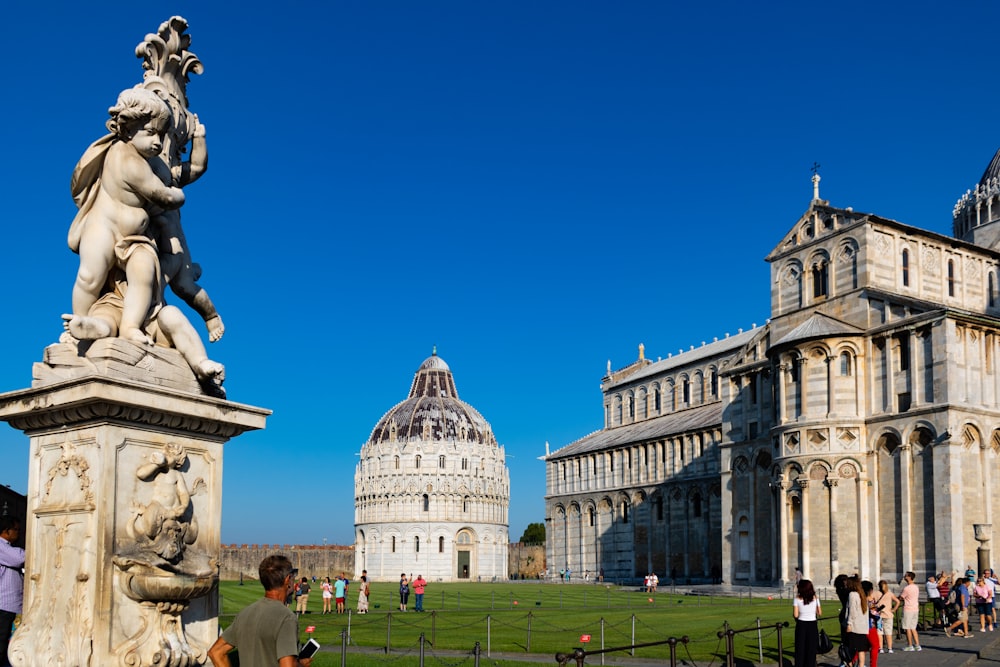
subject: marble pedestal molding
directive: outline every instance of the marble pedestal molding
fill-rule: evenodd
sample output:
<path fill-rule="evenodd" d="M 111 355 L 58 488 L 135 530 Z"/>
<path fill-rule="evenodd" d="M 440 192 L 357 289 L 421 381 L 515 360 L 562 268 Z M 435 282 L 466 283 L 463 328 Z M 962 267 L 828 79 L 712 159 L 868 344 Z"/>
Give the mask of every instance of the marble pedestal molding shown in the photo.
<path fill-rule="evenodd" d="M 245 431 L 263 428 L 269 411 L 170 387 L 156 381 L 159 365 L 156 361 L 134 368 L 134 379 L 107 376 L 97 367 L 68 379 L 36 376 L 33 388 L 0 394 L 0 418 L 30 437 L 24 612 L 22 624 L 11 639 L 10 658 L 15 667 L 56 664 L 79 666 L 185 666 L 205 663 L 207 650 L 218 635 L 217 583 L 220 540 L 223 443 Z"/>

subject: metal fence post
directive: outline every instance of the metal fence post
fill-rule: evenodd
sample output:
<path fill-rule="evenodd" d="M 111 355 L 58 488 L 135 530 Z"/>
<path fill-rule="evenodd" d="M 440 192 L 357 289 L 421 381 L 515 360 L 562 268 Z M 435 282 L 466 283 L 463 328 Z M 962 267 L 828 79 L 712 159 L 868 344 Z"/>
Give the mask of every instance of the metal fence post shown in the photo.
<path fill-rule="evenodd" d="M 432 620 L 431 625 L 431 642 L 432 646 L 436 646 L 436 611 L 432 610 L 431 615 Z"/>
<path fill-rule="evenodd" d="M 341 634 L 341 667 L 346 667 L 347 640 L 347 632 L 342 630 Z"/>
<path fill-rule="evenodd" d="M 762 632 L 761 629 L 761 620 L 758 616 L 756 620 L 757 634 L 758 644 L 759 660 L 759 664 L 763 664 Z"/>
<path fill-rule="evenodd" d="M 481 647 L 480 642 L 476 641 L 473 649 L 474 663 L 474 667 L 480 667 L 480 661 Z"/>
<path fill-rule="evenodd" d="M 488 614 L 486 618 L 487 624 L 487 658 L 491 657 L 491 618 Z"/>
<path fill-rule="evenodd" d="M 604 665 L 605 663 L 605 654 L 602 652 L 605 648 L 605 620 L 603 617 L 600 619 L 601 637 L 601 651 L 602 649 L 601 658 L 601 664 Z"/>
<path fill-rule="evenodd" d="M 636 615 L 633 613 L 631 617 L 631 643 L 633 646 L 630 650 L 630 655 L 634 657 L 635 653 L 634 645 L 636 642 L 635 634 L 636 620 Z"/>
<path fill-rule="evenodd" d="M 386 618 L 387 622 L 386 635 L 386 644 L 385 651 L 388 656 L 391 648 L 391 626 L 392 612 L 388 612 Z"/>
<path fill-rule="evenodd" d="M 419 638 L 419 666 L 424 667 L 425 661 L 425 637 L 424 633 L 420 633 Z"/>

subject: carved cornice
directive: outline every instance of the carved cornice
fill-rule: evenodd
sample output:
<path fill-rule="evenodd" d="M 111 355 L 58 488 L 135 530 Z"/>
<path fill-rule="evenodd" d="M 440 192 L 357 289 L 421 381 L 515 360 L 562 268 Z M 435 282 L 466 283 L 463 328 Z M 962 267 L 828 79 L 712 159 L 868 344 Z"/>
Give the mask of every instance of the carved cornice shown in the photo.
<path fill-rule="evenodd" d="M 263 428 L 269 410 L 144 384 L 103 377 L 88 377 L 0 395 L 0 419 L 31 435 L 56 429 L 77 428 L 98 423 L 111 423 L 125 425 L 145 425 L 157 430 L 179 431 L 225 441 L 246 431 Z"/>

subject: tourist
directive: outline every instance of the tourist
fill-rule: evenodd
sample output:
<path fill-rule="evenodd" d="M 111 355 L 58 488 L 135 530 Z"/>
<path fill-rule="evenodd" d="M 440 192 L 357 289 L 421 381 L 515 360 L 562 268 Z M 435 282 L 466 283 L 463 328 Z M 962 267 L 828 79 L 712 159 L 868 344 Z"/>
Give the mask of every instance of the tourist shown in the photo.
<path fill-rule="evenodd" d="M 877 607 L 875 603 L 877 597 L 874 586 L 871 581 L 862 580 L 862 589 L 867 599 L 868 611 L 868 638 L 870 646 L 870 663 L 871 667 L 877 667 L 878 657 L 880 650 L 880 638 L 879 634 L 882 626 L 880 611 Z"/>
<path fill-rule="evenodd" d="M 927 601 L 933 605 L 935 618 L 935 625 L 937 620 L 944 608 L 944 599 L 942 598 L 940 589 L 937 582 L 937 577 L 932 573 L 928 578 L 925 586 L 927 594 Z"/>
<path fill-rule="evenodd" d="M 240 663 L 245 666 L 272 665 L 277 664 L 281 667 L 310 667 L 312 659 L 298 659 L 297 616 L 285 606 L 285 601 L 293 588 L 297 572 L 285 555 L 272 555 L 265 558 L 259 566 L 259 578 L 265 590 L 264 597 L 240 611 L 231 624 L 214 643 L 207 653 L 214 667 L 232 667 L 228 653 L 235 648 L 240 651 Z"/>
<path fill-rule="evenodd" d="M 0 516 L 0 667 L 10 667 L 8 648 L 12 633 L 12 627 L 16 616 L 22 612 L 23 593 L 24 589 L 23 570 L 25 563 L 25 550 L 13 545 L 20 538 L 21 524 L 19 519 L 10 515 Z"/>
<path fill-rule="evenodd" d="M 410 591 L 408 581 L 409 581 L 405 573 L 400 573 L 399 594 L 400 604 L 398 608 L 405 613 Z"/>
<path fill-rule="evenodd" d="M 307 606 L 311 587 L 307 578 L 302 576 L 298 589 L 298 596 L 296 604 L 296 613 L 301 614 L 307 613 Z"/>
<path fill-rule="evenodd" d="M 345 612 L 347 589 L 347 581 L 343 572 L 337 578 L 334 584 L 336 610 L 337 614 L 342 614 Z"/>
<path fill-rule="evenodd" d="M 357 605 L 357 610 L 359 614 L 367 614 L 369 611 L 369 604 L 370 588 L 368 578 L 364 570 L 360 580 L 359 593 Z"/>
<path fill-rule="evenodd" d="M 424 592 L 427 584 L 426 580 L 423 578 L 422 574 L 418 574 L 416 579 L 412 581 L 414 596 L 415 594 L 415 612 L 424 612 L 423 603 Z"/>
<path fill-rule="evenodd" d="M 327 614 L 332 613 L 333 587 L 329 576 L 327 576 L 321 585 L 323 605 L 323 614 Z"/>
<path fill-rule="evenodd" d="M 992 618 L 993 598 L 992 588 L 986 582 L 984 576 L 980 575 L 977 580 L 973 590 L 973 594 L 980 622 L 980 632 L 991 631 L 994 629 Z"/>
<path fill-rule="evenodd" d="M 898 597 L 892 593 L 886 580 L 880 580 L 878 583 L 878 589 L 881 594 L 876 601 L 882 625 L 881 630 L 881 647 L 880 652 L 894 653 L 893 648 L 893 623 L 894 615 L 901 603 Z"/>
<path fill-rule="evenodd" d="M 796 620 L 794 640 L 794 667 L 816 667 L 818 648 L 818 618 L 821 614 L 821 606 L 811 581 L 807 579 L 801 579 L 797 587 L 797 595 L 793 602 L 793 616 Z"/>
<path fill-rule="evenodd" d="M 1000 605 L 1000 596 L 998 596 L 998 592 L 1000 592 L 1000 580 L 998 580 L 993 570 L 988 567 L 984 572 L 984 579 L 988 586 L 990 586 L 993 594 L 993 602 L 991 614 L 992 624 L 993 628 L 997 626 L 997 610 Z"/>
<path fill-rule="evenodd" d="M 857 656 L 856 667 L 865 667 L 865 655 L 872 648 L 868 637 L 869 627 L 867 598 L 860 580 L 855 576 L 847 579 L 845 583 L 847 592 L 847 622 L 845 635 L 848 648 Z"/>
<path fill-rule="evenodd" d="M 958 606 L 958 617 L 955 622 L 945 627 L 945 634 L 951 637 L 951 632 L 958 630 L 957 635 L 967 637 L 971 636 L 968 629 L 968 610 L 971 597 L 966 583 L 966 579 L 960 577 L 955 580 L 954 588 L 955 596 L 955 602 Z"/>
<path fill-rule="evenodd" d="M 905 584 L 898 597 L 902 601 L 903 611 L 901 626 L 907 636 L 907 646 L 903 651 L 921 651 L 917 627 L 919 612 L 919 587 L 914 583 L 916 574 L 908 570 L 904 575 Z"/>
<path fill-rule="evenodd" d="M 952 590 L 952 581 L 955 575 L 954 571 L 950 576 L 943 571 L 937 575 L 937 586 L 942 602 L 942 607 L 940 612 L 942 627 L 947 627 L 950 623 L 948 609 L 950 594 Z M 953 598 L 951 601 L 954 602 Z"/>

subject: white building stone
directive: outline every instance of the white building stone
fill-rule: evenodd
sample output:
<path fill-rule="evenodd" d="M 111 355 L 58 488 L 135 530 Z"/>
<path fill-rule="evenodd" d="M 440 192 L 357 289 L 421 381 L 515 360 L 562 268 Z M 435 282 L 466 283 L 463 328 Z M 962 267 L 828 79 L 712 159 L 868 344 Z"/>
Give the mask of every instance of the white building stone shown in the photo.
<path fill-rule="evenodd" d="M 375 426 L 368 442 L 362 447 L 355 477 L 355 579 L 366 569 L 374 580 L 397 580 L 400 574 L 423 574 L 429 581 L 490 580 L 507 578 L 509 476 L 503 447 L 498 444 L 489 424 L 475 408 L 460 400 L 448 365 L 436 353 L 422 363 L 414 377 L 408 398 L 390 409 Z"/>
<path fill-rule="evenodd" d="M 1000 191 L 1000 152 L 977 186 L 959 201 L 953 213 L 953 238 L 876 216 L 830 206 L 816 194 L 807 211 L 766 258 L 771 267 L 769 323 L 655 362 L 645 359 L 642 347 L 637 361 L 602 378 L 604 428 L 548 455 L 546 508 L 548 568 L 601 571 L 609 578 L 636 578 L 650 571 L 680 580 L 770 583 L 790 581 L 797 566 L 812 580 L 826 584 L 842 572 L 895 582 L 908 570 L 925 575 L 977 563 L 980 548 L 989 548 L 1000 472 Z"/>

